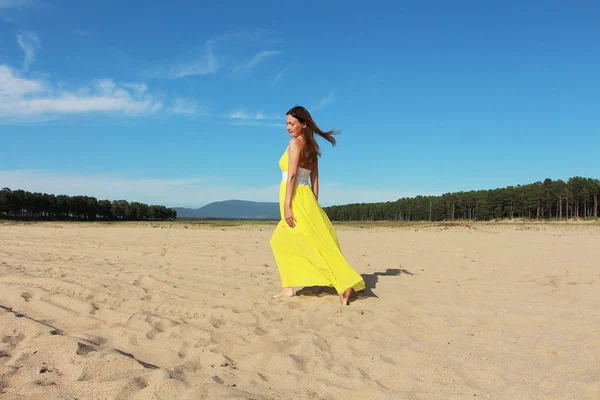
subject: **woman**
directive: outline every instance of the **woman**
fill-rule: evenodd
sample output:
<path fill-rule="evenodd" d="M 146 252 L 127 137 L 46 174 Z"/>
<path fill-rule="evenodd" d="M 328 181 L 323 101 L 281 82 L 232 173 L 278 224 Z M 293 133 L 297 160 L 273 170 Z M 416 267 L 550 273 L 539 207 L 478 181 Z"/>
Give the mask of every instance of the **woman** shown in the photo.
<path fill-rule="evenodd" d="M 286 112 L 287 130 L 292 139 L 279 161 L 282 176 L 279 199 L 281 218 L 271 238 L 270 243 L 281 277 L 282 289 L 271 298 L 290 297 L 295 295 L 293 287 L 300 286 L 333 286 L 339 295 L 342 305 L 348 305 L 350 297 L 355 291 L 365 290 L 364 280 L 347 262 L 341 252 L 336 233 L 329 219 L 318 203 L 319 188 L 318 171 L 318 159 L 321 154 L 314 136 L 314 132 L 335 146 L 337 140 L 332 136 L 340 131 L 323 132 L 316 124 L 307 110 L 299 105 Z"/>

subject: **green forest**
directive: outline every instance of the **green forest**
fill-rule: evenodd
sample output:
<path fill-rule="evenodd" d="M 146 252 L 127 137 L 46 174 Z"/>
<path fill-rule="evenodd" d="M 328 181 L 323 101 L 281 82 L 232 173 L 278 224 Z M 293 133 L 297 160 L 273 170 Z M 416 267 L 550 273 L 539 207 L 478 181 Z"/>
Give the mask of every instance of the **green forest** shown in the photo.
<path fill-rule="evenodd" d="M 58 195 L 42 193 L 33 193 L 22 190 L 12 190 L 4 187 L 0 192 L 0 218 L 40 220 L 78 220 L 83 221 L 106 220 L 175 220 L 177 216 L 176 210 L 159 205 L 149 205 L 137 202 L 129 202 L 125 200 L 98 200 L 94 197 L 84 196 L 78 196 Z"/>
<path fill-rule="evenodd" d="M 551 220 L 598 218 L 598 199 L 600 192 L 600 180 L 575 176 L 566 181 L 547 179 L 541 182 L 487 190 L 478 190 L 447 193 L 437 196 L 419 196 L 378 203 L 357 203 L 324 207 L 324 210 L 332 221 L 411 221 L 488 220 L 520 218 Z M 83 221 L 104 220 L 177 220 L 176 210 L 160 205 L 151 205 L 123 200 L 98 200 L 94 197 L 80 196 L 57 195 L 4 188 L 0 192 L 0 218 L 42 220 L 79 220 Z"/>
<path fill-rule="evenodd" d="M 439 196 L 419 196 L 411 198 L 402 198 L 392 202 L 350 204 L 325 207 L 324 210 L 332 221 L 433 221 L 456 220 L 479 220 L 483 221 L 497 219 L 524 218 L 544 220 L 555 219 L 586 218 L 598 216 L 598 198 L 600 194 L 600 179 L 577 177 L 570 177 L 567 181 L 547 179 L 526 185 L 510 186 L 503 188 L 446 193 Z"/>

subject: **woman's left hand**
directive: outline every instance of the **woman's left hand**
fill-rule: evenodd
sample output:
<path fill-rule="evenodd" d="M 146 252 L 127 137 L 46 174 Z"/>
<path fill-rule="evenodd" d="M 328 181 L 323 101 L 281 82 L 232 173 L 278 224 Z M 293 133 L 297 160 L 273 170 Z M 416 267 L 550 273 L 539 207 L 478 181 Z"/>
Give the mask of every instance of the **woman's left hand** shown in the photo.
<path fill-rule="evenodd" d="M 294 227 L 296 222 L 295 218 L 291 209 L 286 207 L 284 210 L 284 218 L 289 226 L 293 228 Z"/>

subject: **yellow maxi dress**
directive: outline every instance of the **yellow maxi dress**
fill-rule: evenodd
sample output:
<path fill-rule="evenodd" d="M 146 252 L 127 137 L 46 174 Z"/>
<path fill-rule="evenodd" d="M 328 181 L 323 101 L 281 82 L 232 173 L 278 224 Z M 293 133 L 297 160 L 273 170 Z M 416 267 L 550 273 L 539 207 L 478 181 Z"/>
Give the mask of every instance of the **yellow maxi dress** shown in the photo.
<path fill-rule="evenodd" d="M 336 233 L 328 217 L 319 204 L 310 186 L 304 182 L 297 183 L 292 198 L 291 206 L 296 222 L 295 227 L 291 228 L 284 219 L 284 205 L 287 182 L 283 178 L 280 185 L 279 202 L 281 219 L 274 231 L 270 240 L 270 244 L 280 275 L 282 287 L 313 286 L 325 286 L 334 287 L 338 293 L 343 293 L 345 289 L 352 287 L 357 292 L 365 289 L 365 283 L 362 277 L 351 267 L 342 254 Z M 279 166 L 282 172 L 288 169 L 288 154 L 287 149 L 279 160 Z M 299 169 L 298 176 L 302 172 L 305 178 L 309 171 Z"/>

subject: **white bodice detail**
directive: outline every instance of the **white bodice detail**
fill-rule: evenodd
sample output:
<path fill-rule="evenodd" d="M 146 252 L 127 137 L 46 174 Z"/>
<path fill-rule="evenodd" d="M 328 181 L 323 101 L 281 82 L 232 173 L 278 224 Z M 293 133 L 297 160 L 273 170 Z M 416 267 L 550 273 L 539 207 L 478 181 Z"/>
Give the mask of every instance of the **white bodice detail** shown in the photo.
<path fill-rule="evenodd" d="M 298 167 L 295 184 L 298 186 L 304 186 L 309 184 L 309 181 L 311 170 L 299 167 Z M 282 171 L 282 181 L 287 181 L 288 175 L 288 171 Z"/>

